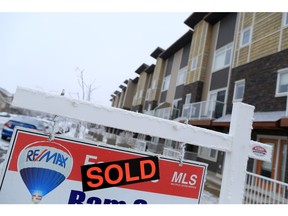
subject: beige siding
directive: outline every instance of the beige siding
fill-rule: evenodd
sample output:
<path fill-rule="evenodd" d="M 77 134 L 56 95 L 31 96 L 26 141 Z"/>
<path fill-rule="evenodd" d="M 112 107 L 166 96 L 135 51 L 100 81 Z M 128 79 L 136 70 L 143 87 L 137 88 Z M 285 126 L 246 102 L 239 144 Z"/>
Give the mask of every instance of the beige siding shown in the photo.
<path fill-rule="evenodd" d="M 252 40 L 254 41 L 258 41 L 258 40 L 270 35 L 280 30 L 282 19 L 282 14 L 280 13 L 275 13 L 266 18 L 261 20 L 260 22 L 255 22 L 254 28 L 253 29 L 253 33 Z M 278 38 L 273 38 L 276 40 L 278 40 Z"/>
<path fill-rule="evenodd" d="M 243 28 L 244 29 L 252 25 L 253 19 L 253 13 L 247 12 L 248 13 L 244 13 L 244 17 Z"/>
<path fill-rule="evenodd" d="M 267 56 L 278 51 L 279 37 L 279 32 L 267 37 L 266 37 L 252 44 L 251 48 L 250 57 L 250 61 L 253 61 L 262 57 Z"/>
<path fill-rule="evenodd" d="M 283 29 L 282 36 L 281 50 L 287 49 L 288 47 L 288 27 L 287 27 Z"/>
<path fill-rule="evenodd" d="M 256 13 L 255 14 L 255 22 L 258 22 L 262 20 L 263 19 L 264 19 L 274 13 L 262 12 L 258 12 Z"/>
<path fill-rule="evenodd" d="M 138 81 L 136 93 L 137 97 L 134 97 L 133 104 L 133 106 L 142 105 L 144 104 L 144 101 L 147 88 L 147 73 L 143 72 L 142 72 L 139 77 L 139 80 Z"/>
<path fill-rule="evenodd" d="M 194 31 L 193 38 L 190 50 L 190 54 L 188 64 L 188 71 L 187 73 L 185 85 L 192 83 L 199 80 L 204 81 L 206 74 L 209 55 L 210 46 L 211 42 L 212 28 L 207 22 L 203 21 L 200 22 L 200 23 L 196 25 Z M 191 69 L 192 59 L 197 56 L 197 65 L 196 69 L 192 70 Z"/>
<path fill-rule="evenodd" d="M 162 85 L 164 69 L 165 67 L 165 61 L 159 57 L 158 56 L 157 60 L 153 74 L 152 81 L 153 83 L 153 80 L 156 80 L 156 89 L 153 89 L 151 96 L 151 100 L 154 100 L 159 101 L 160 94 Z"/>
<path fill-rule="evenodd" d="M 238 61 L 238 66 L 244 64 L 248 63 L 247 62 L 249 49 L 249 46 L 245 46 L 247 47 L 244 47 L 239 50 Z"/>
<path fill-rule="evenodd" d="M 288 33 L 286 29 L 282 29 L 282 13 L 256 13 L 251 13 L 240 13 L 239 26 L 237 34 L 236 45 L 235 54 L 234 52 L 235 57 L 233 63 L 233 68 L 250 62 L 259 59 L 259 58 L 273 54 L 279 51 L 279 49 L 284 49 L 288 47 L 288 38 L 287 40 Z M 240 47 L 241 31 L 250 26 L 252 26 L 252 39 L 251 44 L 242 48 Z M 282 40 L 282 43 L 279 41 Z"/>

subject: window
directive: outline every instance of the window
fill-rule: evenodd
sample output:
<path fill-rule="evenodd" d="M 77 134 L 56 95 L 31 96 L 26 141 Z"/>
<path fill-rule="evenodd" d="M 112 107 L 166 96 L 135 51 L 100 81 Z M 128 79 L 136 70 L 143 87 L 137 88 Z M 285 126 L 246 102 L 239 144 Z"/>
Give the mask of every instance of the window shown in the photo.
<path fill-rule="evenodd" d="M 243 99 L 245 87 L 245 80 L 238 80 L 240 81 L 236 81 L 234 87 L 234 92 L 233 101 L 242 101 Z"/>
<path fill-rule="evenodd" d="M 286 96 L 288 92 L 288 68 L 284 68 L 286 69 L 282 69 L 278 71 L 277 83 L 276 92 L 276 96 Z"/>
<path fill-rule="evenodd" d="M 286 26 L 288 26 L 288 13 L 286 12 L 287 13 L 283 13 L 283 24 L 284 28 Z"/>
<path fill-rule="evenodd" d="M 170 82 L 171 75 L 167 76 L 166 76 L 163 81 L 162 87 L 162 91 L 164 91 L 168 90 Z"/>
<path fill-rule="evenodd" d="M 192 58 L 191 70 L 195 70 L 197 67 L 197 65 L 198 57 L 193 57 L 195 58 Z"/>
<path fill-rule="evenodd" d="M 212 161 L 216 162 L 217 160 L 218 151 L 213 149 L 211 149 L 204 147 L 199 147 L 198 150 L 198 157 L 199 157 Z"/>
<path fill-rule="evenodd" d="M 151 87 L 152 89 L 156 89 L 157 80 L 153 80 L 152 83 Z"/>
<path fill-rule="evenodd" d="M 251 40 L 252 29 L 251 27 L 247 27 L 249 28 L 244 29 L 241 34 L 241 47 L 243 47 L 249 44 L 250 44 Z"/>
<path fill-rule="evenodd" d="M 187 66 L 182 68 L 178 71 L 177 82 L 177 86 L 180 85 L 184 84 L 186 79 Z"/>
<path fill-rule="evenodd" d="M 186 94 L 185 100 L 185 104 L 189 104 L 191 100 L 192 94 L 190 93 L 188 94 Z"/>
<path fill-rule="evenodd" d="M 216 50 L 215 54 L 213 67 L 213 71 L 217 71 L 226 67 L 230 65 L 231 61 L 232 53 L 232 44 L 229 44 L 225 46 L 217 50 Z"/>

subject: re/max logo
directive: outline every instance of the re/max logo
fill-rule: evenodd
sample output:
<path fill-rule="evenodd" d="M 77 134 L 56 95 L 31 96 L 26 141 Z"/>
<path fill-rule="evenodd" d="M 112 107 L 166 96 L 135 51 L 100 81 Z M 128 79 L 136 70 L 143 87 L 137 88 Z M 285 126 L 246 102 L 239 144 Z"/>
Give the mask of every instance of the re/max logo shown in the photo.
<path fill-rule="evenodd" d="M 68 159 L 68 157 L 66 157 L 62 154 L 57 152 L 52 152 L 51 150 L 45 149 L 41 151 L 40 152 L 40 149 L 31 150 L 28 150 L 27 154 L 26 161 L 43 161 L 47 163 L 49 162 L 60 166 L 65 168 L 66 166 L 66 162 Z"/>

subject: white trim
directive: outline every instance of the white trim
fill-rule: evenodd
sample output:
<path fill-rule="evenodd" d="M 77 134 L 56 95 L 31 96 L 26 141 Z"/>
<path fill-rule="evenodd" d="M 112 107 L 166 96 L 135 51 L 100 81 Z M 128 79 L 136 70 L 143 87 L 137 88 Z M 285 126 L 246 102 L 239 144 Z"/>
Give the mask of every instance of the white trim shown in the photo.
<path fill-rule="evenodd" d="M 191 66 L 190 70 L 193 71 L 197 69 L 198 59 L 198 55 L 192 58 Z M 193 67 L 193 63 L 195 63 L 195 67 Z"/>
<path fill-rule="evenodd" d="M 282 27 L 284 28 L 288 27 L 288 20 L 287 20 L 288 16 L 288 12 L 283 12 L 282 21 Z M 287 21 L 287 24 L 286 22 Z"/>
<path fill-rule="evenodd" d="M 278 88 L 280 80 L 279 78 L 280 74 L 284 73 L 288 73 L 288 67 L 286 68 L 284 68 L 277 71 L 277 80 L 276 84 L 275 97 L 280 97 L 287 96 L 288 92 L 288 89 L 287 92 L 278 93 L 280 92 L 278 92 Z"/>
<path fill-rule="evenodd" d="M 252 41 L 252 26 L 250 26 L 246 28 L 241 31 L 240 40 L 240 48 L 243 48 L 250 45 Z M 250 30 L 249 34 L 249 38 L 248 42 L 244 44 L 242 43 L 243 41 L 243 37 L 245 32 L 247 31 Z"/>
<path fill-rule="evenodd" d="M 225 45 L 214 51 L 213 60 L 212 69 L 212 73 L 216 72 L 223 69 L 231 66 L 232 60 L 232 58 L 233 54 L 232 56 L 233 51 L 234 43 L 233 41 L 230 43 Z M 219 54 L 224 54 L 224 63 L 221 67 L 217 68 L 215 68 L 216 60 L 216 56 L 219 56 Z M 227 53 L 227 51 L 228 51 L 231 50 L 230 59 L 230 60 L 229 64 L 225 64 L 226 57 Z"/>
<path fill-rule="evenodd" d="M 246 82 L 245 84 L 245 79 L 240 79 L 242 80 L 238 80 L 234 82 L 233 98 L 233 102 L 239 102 L 243 101 L 245 90 L 245 86 Z M 235 99 L 236 93 L 236 87 L 238 84 L 242 84 L 243 82 L 244 86 L 243 95 L 241 99 Z"/>
<path fill-rule="evenodd" d="M 163 80 L 161 90 L 161 92 L 166 91 L 169 89 L 171 80 L 171 74 L 169 75 L 164 77 Z M 168 84 L 167 85 L 166 87 L 167 80 L 169 80 Z"/>

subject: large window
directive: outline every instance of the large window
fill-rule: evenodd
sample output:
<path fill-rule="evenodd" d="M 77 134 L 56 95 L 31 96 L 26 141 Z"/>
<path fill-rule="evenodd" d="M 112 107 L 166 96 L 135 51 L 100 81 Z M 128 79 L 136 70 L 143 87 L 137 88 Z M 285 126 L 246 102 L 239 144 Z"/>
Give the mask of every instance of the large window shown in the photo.
<path fill-rule="evenodd" d="M 217 160 L 218 151 L 216 150 L 204 147 L 199 147 L 198 150 L 198 157 L 199 157 L 212 161 L 216 162 Z"/>
<path fill-rule="evenodd" d="M 231 61 L 232 53 L 232 46 L 233 44 L 231 43 L 217 50 L 216 50 L 215 54 L 213 67 L 213 71 L 217 71 L 226 67 L 230 65 Z"/>
<path fill-rule="evenodd" d="M 284 68 L 286 69 L 282 69 L 278 71 L 277 83 L 276 92 L 276 96 L 286 96 L 288 93 L 288 68 Z"/>
<path fill-rule="evenodd" d="M 245 80 L 238 80 L 240 81 L 236 81 L 234 86 L 234 90 L 233 101 L 242 101 L 244 96 L 245 84 Z"/>
<path fill-rule="evenodd" d="M 241 47 L 243 47 L 249 44 L 250 44 L 251 40 L 252 33 L 252 29 L 253 28 L 249 27 L 245 29 L 244 29 L 241 34 Z"/>
<path fill-rule="evenodd" d="M 184 84 L 186 79 L 187 67 L 187 66 L 182 68 L 178 71 L 177 82 L 177 86 L 180 85 Z"/>
<path fill-rule="evenodd" d="M 163 81 L 162 87 L 162 91 L 167 91 L 168 89 L 169 88 L 171 75 L 167 76 L 166 76 Z"/>

